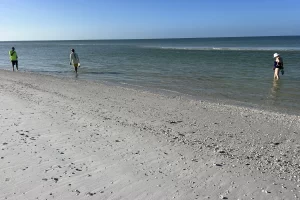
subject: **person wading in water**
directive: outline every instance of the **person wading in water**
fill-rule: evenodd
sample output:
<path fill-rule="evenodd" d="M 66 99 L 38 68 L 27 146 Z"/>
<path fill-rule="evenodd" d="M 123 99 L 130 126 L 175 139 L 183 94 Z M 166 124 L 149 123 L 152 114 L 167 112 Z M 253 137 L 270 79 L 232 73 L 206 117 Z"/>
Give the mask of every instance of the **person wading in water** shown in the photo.
<path fill-rule="evenodd" d="M 14 72 L 14 65 L 16 65 L 16 69 L 18 72 L 18 57 L 14 47 L 12 47 L 12 48 L 9 52 L 10 61 L 11 61 L 13 70 Z"/>
<path fill-rule="evenodd" d="M 80 62 L 79 57 L 77 53 L 75 53 L 75 49 L 71 49 L 70 60 L 70 65 L 73 65 L 75 69 L 76 75 L 78 71 L 78 69 L 79 65 L 80 67 Z"/>
<path fill-rule="evenodd" d="M 279 75 L 279 73 L 280 69 L 283 76 L 284 73 L 283 60 L 281 56 L 277 53 L 274 53 L 273 57 L 275 58 L 273 70 L 274 70 L 274 79 L 277 80 L 280 78 Z"/>

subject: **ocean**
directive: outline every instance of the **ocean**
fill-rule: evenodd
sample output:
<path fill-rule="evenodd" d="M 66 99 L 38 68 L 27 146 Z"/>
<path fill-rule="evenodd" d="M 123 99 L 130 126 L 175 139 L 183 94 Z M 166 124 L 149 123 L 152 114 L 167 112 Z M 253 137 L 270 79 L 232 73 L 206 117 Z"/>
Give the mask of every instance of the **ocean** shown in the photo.
<path fill-rule="evenodd" d="M 213 38 L 165 39 L 123 40 L 42 41 L 30 41 L 0 42 L 0 69 L 12 70 L 8 55 L 8 51 L 14 46 L 19 57 L 19 70 L 74 79 L 90 80 L 123 85 L 127 87 L 138 87 L 147 90 L 170 93 L 180 95 L 185 95 L 193 99 L 206 100 L 256 108 L 299 115 L 300 111 L 300 36 L 282 36 L 278 37 L 247 37 Z M 278 82 L 273 80 L 273 55 L 276 51 L 283 57 L 285 73 Z M 74 73 L 73 69 L 69 64 L 69 56 L 71 47 L 75 49 L 81 60 L 78 77 Z"/>

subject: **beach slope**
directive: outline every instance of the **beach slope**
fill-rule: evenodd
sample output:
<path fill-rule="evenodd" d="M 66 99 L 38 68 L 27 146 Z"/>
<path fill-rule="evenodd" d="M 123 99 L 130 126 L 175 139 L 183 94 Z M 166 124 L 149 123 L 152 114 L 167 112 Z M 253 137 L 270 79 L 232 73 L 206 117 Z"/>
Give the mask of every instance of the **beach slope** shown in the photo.
<path fill-rule="evenodd" d="M 0 199 L 111 199 L 154 199 L 286 199 L 300 199 L 300 116 L 272 112 L 190 99 L 176 94 L 163 95 L 141 90 L 83 80 L 59 78 L 50 76 L 0 70 L 0 195 Z"/>

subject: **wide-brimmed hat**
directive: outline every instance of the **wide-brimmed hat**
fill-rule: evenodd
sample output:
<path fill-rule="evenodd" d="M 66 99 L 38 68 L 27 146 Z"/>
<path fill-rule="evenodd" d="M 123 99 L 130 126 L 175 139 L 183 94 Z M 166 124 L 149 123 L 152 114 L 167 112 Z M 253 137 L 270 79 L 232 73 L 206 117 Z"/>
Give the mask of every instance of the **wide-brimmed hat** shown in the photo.
<path fill-rule="evenodd" d="M 279 56 L 281 56 L 277 53 L 274 53 L 273 57 L 275 58 Z"/>

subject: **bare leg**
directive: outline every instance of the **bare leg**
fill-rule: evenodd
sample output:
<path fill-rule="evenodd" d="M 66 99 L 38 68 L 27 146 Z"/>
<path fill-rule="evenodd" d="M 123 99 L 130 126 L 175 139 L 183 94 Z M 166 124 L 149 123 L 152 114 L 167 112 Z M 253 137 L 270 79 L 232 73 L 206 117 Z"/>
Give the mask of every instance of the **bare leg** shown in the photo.
<path fill-rule="evenodd" d="M 274 75 L 274 79 L 277 80 L 279 79 L 279 68 L 275 68 Z"/>

